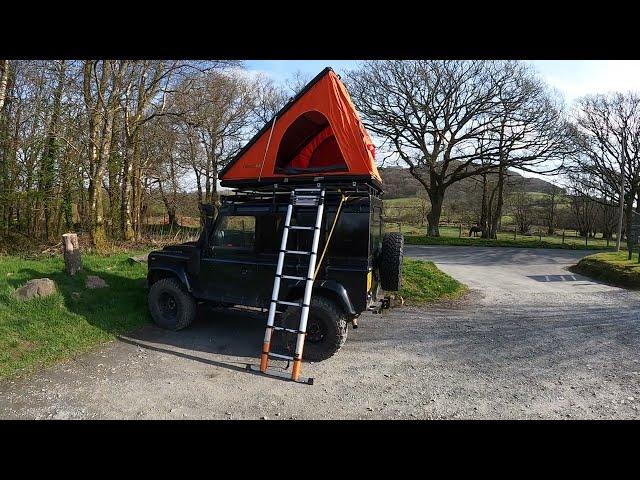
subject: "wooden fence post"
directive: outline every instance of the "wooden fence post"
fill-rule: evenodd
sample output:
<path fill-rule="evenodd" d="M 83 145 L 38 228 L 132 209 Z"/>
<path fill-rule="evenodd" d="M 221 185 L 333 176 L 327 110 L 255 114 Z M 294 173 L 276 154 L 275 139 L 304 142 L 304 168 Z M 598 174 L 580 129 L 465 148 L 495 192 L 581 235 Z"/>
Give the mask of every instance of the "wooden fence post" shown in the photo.
<path fill-rule="evenodd" d="M 566 243 L 565 242 L 565 231 L 563 228 L 562 240 L 562 244 Z"/>
<path fill-rule="evenodd" d="M 77 234 L 73 233 L 62 234 L 65 268 L 68 275 L 74 276 L 77 272 L 82 270 L 82 265 L 81 254 Z"/>

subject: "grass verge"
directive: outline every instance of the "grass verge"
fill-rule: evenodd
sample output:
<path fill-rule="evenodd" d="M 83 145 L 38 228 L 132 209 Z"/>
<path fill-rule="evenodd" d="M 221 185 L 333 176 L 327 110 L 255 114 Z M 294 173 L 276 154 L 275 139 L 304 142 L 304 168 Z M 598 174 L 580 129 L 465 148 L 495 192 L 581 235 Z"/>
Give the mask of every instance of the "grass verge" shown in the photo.
<path fill-rule="evenodd" d="M 609 252 L 590 255 L 580 260 L 571 270 L 577 273 L 585 275 L 610 284 L 636 289 L 640 289 L 640 266 L 637 255 L 633 255 L 632 260 L 628 260 L 628 252 L 620 251 L 622 252 Z"/>
<path fill-rule="evenodd" d="M 588 245 L 573 243 L 566 243 L 543 240 L 541 241 L 536 237 L 527 237 L 524 239 L 487 239 L 468 237 L 451 237 L 447 236 L 435 237 L 423 236 L 405 235 L 405 243 L 412 245 L 435 245 L 468 246 L 503 247 L 528 248 L 548 248 L 578 250 L 605 250 L 614 247 L 607 247 L 604 245 Z"/>
<path fill-rule="evenodd" d="M 443 272 L 437 268 L 433 262 L 408 259 L 404 259 L 403 270 L 403 285 L 399 293 L 405 300 L 410 305 L 430 303 L 443 300 L 452 300 L 458 298 L 468 291 L 467 287 Z"/>
<path fill-rule="evenodd" d="M 137 264 L 131 265 L 127 259 L 130 255 L 141 252 L 127 252 L 106 256 L 91 254 L 83 255 L 84 271 L 71 278 L 64 274 L 64 264 L 61 256 L 32 260 L 11 256 L 0 257 L 0 378 L 28 373 L 38 368 L 88 350 L 98 344 L 113 339 L 116 335 L 130 330 L 147 322 L 150 318 L 147 312 L 145 288 L 146 265 Z M 57 293 L 45 298 L 36 298 L 29 300 L 18 300 L 13 295 L 14 290 L 22 286 L 31 278 L 51 278 L 57 285 Z M 91 290 L 84 287 L 86 275 L 97 275 L 106 281 L 109 287 Z"/>

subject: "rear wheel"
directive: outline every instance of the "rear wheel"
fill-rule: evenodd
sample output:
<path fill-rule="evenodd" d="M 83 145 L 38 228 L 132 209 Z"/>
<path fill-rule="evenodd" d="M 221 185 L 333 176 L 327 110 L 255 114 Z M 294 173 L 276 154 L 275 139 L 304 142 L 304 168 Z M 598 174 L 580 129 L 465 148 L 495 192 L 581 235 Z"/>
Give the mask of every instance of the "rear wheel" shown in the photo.
<path fill-rule="evenodd" d="M 188 293 L 177 279 L 173 278 L 165 278 L 158 281 L 151 286 L 148 297 L 148 304 L 151 315 L 155 323 L 159 326 L 166 329 L 176 331 L 185 328 L 190 325 L 195 318 L 196 314 L 196 303 L 192 296 Z"/>
<path fill-rule="evenodd" d="M 332 301 L 324 297 L 313 297 L 311 303 L 302 358 L 309 361 L 320 361 L 330 358 L 343 346 L 347 338 L 347 316 L 343 310 Z M 273 343 L 276 349 L 283 350 L 292 356 L 295 351 L 296 339 L 297 335 L 288 332 L 275 331 Z M 299 326 L 301 307 L 289 307 L 275 323 L 284 327 L 297 330 Z M 295 301 L 301 304 L 302 298 Z"/>

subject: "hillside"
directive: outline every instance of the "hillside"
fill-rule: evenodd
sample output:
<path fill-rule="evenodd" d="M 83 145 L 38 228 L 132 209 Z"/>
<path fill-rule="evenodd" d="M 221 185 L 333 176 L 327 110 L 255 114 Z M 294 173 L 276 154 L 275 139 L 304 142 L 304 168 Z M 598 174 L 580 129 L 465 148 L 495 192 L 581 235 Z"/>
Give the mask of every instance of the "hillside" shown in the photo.
<path fill-rule="evenodd" d="M 409 172 L 407 168 L 399 167 L 382 167 L 378 169 L 382 177 L 386 199 L 420 196 L 424 194 L 424 190 L 422 186 Z M 512 185 L 522 182 L 522 186 L 526 192 L 544 192 L 551 188 L 553 184 L 541 179 L 528 177 L 524 177 L 515 171 L 509 170 L 509 177 L 507 181 L 507 185 Z M 468 178 L 450 186 L 448 191 L 448 195 L 454 195 L 458 193 L 468 192 L 476 189 L 479 184 L 479 178 Z"/>

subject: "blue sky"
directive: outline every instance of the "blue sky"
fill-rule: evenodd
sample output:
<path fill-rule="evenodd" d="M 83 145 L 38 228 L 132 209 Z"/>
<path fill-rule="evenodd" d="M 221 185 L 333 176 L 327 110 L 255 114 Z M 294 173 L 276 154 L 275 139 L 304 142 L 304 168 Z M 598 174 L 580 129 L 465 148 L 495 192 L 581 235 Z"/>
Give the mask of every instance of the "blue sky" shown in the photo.
<path fill-rule="evenodd" d="M 570 102 L 580 96 L 590 93 L 604 93 L 617 90 L 623 91 L 632 90 L 640 90 L 640 61 L 631 60 L 627 61 L 621 60 L 612 61 L 608 60 L 546 60 L 542 61 L 529 61 L 543 78 L 552 86 L 562 92 L 566 100 Z M 244 63 L 249 70 L 266 73 L 277 81 L 283 83 L 298 70 L 313 77 L 327 66 L 331 66 L 339 73 L 357 66 L 357 61 L 353 60 L 249 60 Z"/>
<path fill-rule="evenodd" d="M 606 93 L 612 91 L 625 91 L 634 90 L 640 92 L 640 61 L 600 60 L 545 60 L 541 61 L 528 61 L 548 84 L 561 92 L 569 106 L 578 97 L 592 93 Z M 312 78 L 326 66 L 330 66 L 339 74 L 347 70 L 357 67 L 357 61 L 353 60 L 247 60 L 244 65 L 251 71 L 264 73 L 283 85 L 297 70 Z M 531 176 L 550 180 L 538 174 L 521 172 L 525 176 Z"/>

